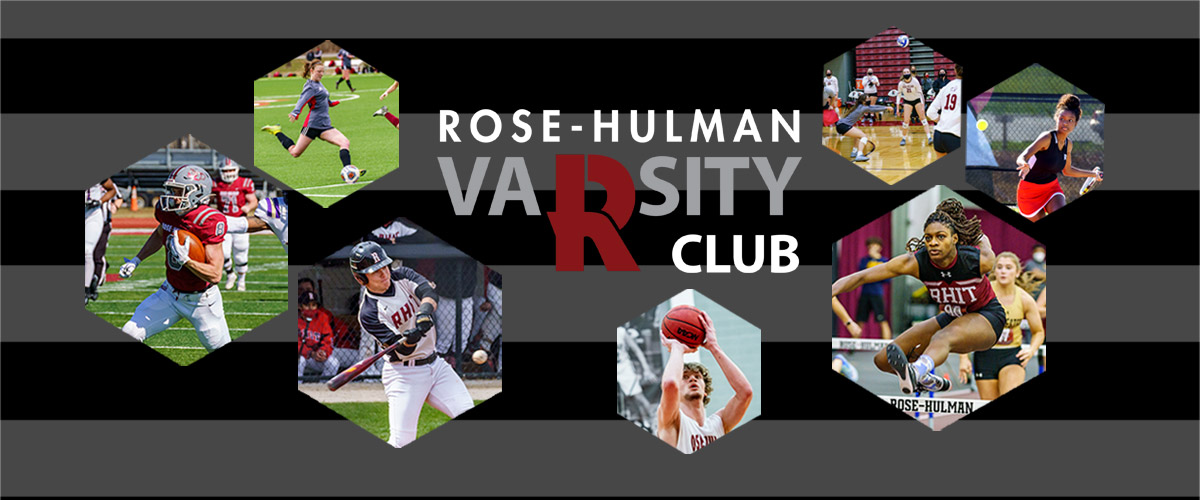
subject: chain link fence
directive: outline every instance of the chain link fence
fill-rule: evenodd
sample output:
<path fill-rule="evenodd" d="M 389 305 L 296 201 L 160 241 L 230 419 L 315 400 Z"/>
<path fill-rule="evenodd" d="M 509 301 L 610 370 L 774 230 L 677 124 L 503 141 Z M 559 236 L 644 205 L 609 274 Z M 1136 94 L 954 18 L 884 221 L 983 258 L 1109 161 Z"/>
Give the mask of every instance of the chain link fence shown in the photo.
<path fill-rule="evenodd" d="M 978 140 L 984 148 L 971 148 L 985 155 L 990 148 L 991 158 L 968 155 L 967 181 L 977 189 L 1008 205 L 1015 205 L 1019 178 L 1016 167 L 1016 157 L 1043 133 L 1055 128 L 1054 115 L 1056 105 L 1063 94 L 1074 94 L 1081 99 L 1082 116 L 1069 138 L 1073 145 L 1071 160 L 1074 167 L 1087 170 L 1103 166 L 1103 144 L 1104 104 L 1086 92 L 1038 64 L 1034 64 L 969 102 L 976 118 L 989 124 L 982 132 L 969 120 L 967 124 L 969 140 Z M 1079 197 L 1079 190 L 1086 179 L 1062 176 L 1059 180 L 1069 202 Z"/>
<path fill-rule="evenodd" d="M 500 274 L 465 256 L 406 258 L 418 252 L 428 254 L 427 244 L 409 245 L 398 243 L 384 246 L 396 266 L 402 265 L 413 269 L 432 282 L 439 297 L 435 318 L 437 352 L 464 378 L 494 379 L 502 377 L 502 278 Z M 357 320 L 362 287 L 356 282 L 350 270 L 346 256 L 351 245 L 317 265 L 296 274 L 297 281 L 311 280 L 320 304 L 335 320 L 334 349 L 330 360 L 337 367 L 321 369 L 305 365 L 302 358 L 298 375 L 300 382 L 324 382 L 337 373 L 378 351 L 382 346 L 369 334 L 363 333 Z M 360 379 L 379 379 L 385 358 L 380 360 L 363 374 Z M 485 353 L 487 358 L 478 364 L 473 358 L 477 351 Z"/>

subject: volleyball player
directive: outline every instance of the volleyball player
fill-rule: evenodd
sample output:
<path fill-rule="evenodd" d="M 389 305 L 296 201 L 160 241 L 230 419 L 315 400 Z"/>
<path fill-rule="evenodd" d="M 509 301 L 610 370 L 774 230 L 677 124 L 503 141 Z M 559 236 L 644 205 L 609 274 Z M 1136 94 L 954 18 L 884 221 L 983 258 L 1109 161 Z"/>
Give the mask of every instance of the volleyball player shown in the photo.
<path fill-rule="evenodd" d="M 961 87 L 962 65 L 955 65 L 956 72 L 955 79 L 942 86 L 930 106 L 928 118 L 936 123 L 932 144 L 939 158 L 957 149 L 961 144 Z"/>
<path fill-rule="evenodd" d="M 868 155 L 871 151 L 866 151 L 865 147 L 869 141 L 865 133 L 854 124 L 867 112 L 880 112 L 888 110 L 886 106 L 866 105 L 867 95 L 862 92 L 855 101 L 855 108 L 843 118 L 839 119 L 836 123 L 836 130 L 839 135 L 858 139 L 857 143 L 852 149 L 850 156 L 853 161 L 869 161 Z"/>
<path fill-rule="evenodd" d="M 925 131 L 928 142 L 932 143 L 933 139 L 931 129 L 926 118 L 922 85 L 910 69 L 904 69 L 900 80 L 897 85 L 898 93 L 896 107 L 896 115 L 902 115 L 903 134 L 899 145 L 905 145 L 909 136 L 909 125 L 914 109 Z"/>

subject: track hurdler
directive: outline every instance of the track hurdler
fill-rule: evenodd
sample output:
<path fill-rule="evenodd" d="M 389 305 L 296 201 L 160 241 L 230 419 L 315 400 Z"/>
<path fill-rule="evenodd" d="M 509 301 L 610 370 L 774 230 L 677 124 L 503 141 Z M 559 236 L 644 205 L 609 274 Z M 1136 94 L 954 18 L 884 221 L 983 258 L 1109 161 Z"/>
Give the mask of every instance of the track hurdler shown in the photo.
<path fill-rule="evenodd" d="M 909 253 L 893 258 L 885 264 L 874 266 L 839 279 L 832 286 L 833 297 L 853 290 L 864 284 L 905 275 L 913 276 L 923 282 L 942 311 L 935 317 L 915 324 L 875 355 L 875 364 L 880 370 L 898 374 L 901 392 L 908 395 L 918 391 L 945 391 L 950 389 L 950 380 L 933 375 L 935 367 L 944 363 L 950 353 L 966 353 L 990 349 L 998 340 L 1005 324 L 1005 312 L 986 276 L 995 266 L 996 256 L 978 218 L 967 218 L 960 202 L 951 198 L 943 201 L 925 221 L 923 238 L 914 238 L 908 242 Z"/>

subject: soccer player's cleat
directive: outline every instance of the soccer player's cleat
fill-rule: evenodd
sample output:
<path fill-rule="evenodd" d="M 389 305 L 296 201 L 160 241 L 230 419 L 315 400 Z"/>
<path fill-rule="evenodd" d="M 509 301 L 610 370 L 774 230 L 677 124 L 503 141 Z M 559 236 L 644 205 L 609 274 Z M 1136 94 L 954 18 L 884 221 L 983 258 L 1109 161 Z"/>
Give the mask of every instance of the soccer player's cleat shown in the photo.
<path fill-rule="evenodd" d="M 950 390 L 952 386 L 952 382 L 947 378 L 937 376 L 932 374 L 929 378 L 933 381 L 929 384 L 921 384 L 921 390 L 932 392 L 944 392 Z"/>
<path fill-rule="evenodd" d="M 906 145 L 906 138 L 901 137 L 900 144 L 902 146 Z"/>
<path fill-rule="evenodd" d="M 263 126 L 260 130 L 268 132 L 273 135 L 277 134 L 281 132 L 281 126 L 277 124 L 275 125 L 271 125 Z"/>
<path fill-rule="evenodd" d="M 388 111 L 388 107 L 385 105 L 380 108 L 380 109 L 373 113 L 372 117 L 382 116 L 386 115 Z"/>
<path fill-rule="evenodd" d="M 359 179 L 363 178 L 366 174 L 367 173 L 367 169 L 360 169 L 359 172 Z"/>
<path fill-rule="evenodd" d="M 916 382 L 916 369 L 908 363 L 907 357 L 901 348 L 894 343 L 890 343 L 885 347 L 887 360 L 889 364 L 895 371 L 899 379 L 900 391 L 907 395 L 913 394 L 914 390 L 920 387 Z"/>
<path fill-rule="evenodd" d="M 856 162 L 863 161 L 868 161 L 869 157 L 865 155 L 860 154 L 856 156 L 851 160 Z"/>

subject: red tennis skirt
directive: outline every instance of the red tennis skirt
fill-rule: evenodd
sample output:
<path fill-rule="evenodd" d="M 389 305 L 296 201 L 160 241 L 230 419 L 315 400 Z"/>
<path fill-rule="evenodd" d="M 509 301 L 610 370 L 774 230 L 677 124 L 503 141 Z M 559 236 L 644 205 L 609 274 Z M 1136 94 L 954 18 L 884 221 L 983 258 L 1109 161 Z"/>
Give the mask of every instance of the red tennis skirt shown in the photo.
<path fill-rule="evenodd" d="M 1057 178 L 1051 182 L 1046 184 L 1038 184 L 1029 182 L 1021 181 L 1018 186 L 1017 197 L 1017 206 L 1024 217 L 1033 217 L 1043 210 L 1054 196 L 1062 196 L 1065 202 L 1065 196 Z"/>

